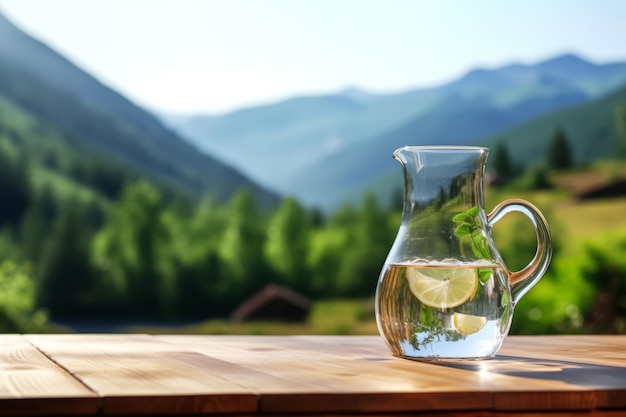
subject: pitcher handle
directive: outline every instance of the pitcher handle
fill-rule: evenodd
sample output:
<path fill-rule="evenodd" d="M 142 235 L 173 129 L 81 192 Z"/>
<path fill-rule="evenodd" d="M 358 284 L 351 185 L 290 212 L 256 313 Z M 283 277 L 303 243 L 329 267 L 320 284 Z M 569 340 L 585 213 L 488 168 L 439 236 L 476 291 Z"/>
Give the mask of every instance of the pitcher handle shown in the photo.
<path fill-rule="evenodd" d="M 544 274 L 549 266 L 552 255 L 552 246 L 551 239 L 546 220 L 537 207 L 530 203 L 522 199 L 507 199 L 498 204 L 487 216 L 487 220 L 490 227 L 492 226 L 507 214 L 511 212 L 520 212 L 527 216 L 531 221 L 535 230 L 537 239 L 537 249 L 535 255 L 528 265 L 519 271 L 515 272 L 507 271 L 510 280 L 513 303 L 516 304 L 539 280 Z"/>

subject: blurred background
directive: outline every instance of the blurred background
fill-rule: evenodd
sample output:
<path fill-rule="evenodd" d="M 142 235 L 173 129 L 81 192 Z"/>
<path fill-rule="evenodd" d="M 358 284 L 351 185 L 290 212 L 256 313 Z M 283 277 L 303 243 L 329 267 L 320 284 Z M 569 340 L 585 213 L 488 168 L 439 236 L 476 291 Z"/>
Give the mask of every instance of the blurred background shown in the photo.
<path fill-rule="evenodd" d="M 488 211 L 504 198 L 519 197 L 535 203 L 548 218 L 554 241 L 554 258 L 547 274 L 516 308 L 512 334 L 626 333 L 626 45 L 623 32 L 626 3 L 619 1 L 496 2 L 345 1 L 0 0 L 0 332 L 144 331 L 149 332 L 292 334 L 376 334 L 373 300 L 377 279 L 400 223 L 403 185 L 401 169 L 390 154 L 403 145 L 479 145 L 491 148 L 487 169 L 485 206 Z M 510 270 L 522 269 L 534 255 L 535 239 L 530 222 L 512 213 L 494 228 L 494 239 Z"/>

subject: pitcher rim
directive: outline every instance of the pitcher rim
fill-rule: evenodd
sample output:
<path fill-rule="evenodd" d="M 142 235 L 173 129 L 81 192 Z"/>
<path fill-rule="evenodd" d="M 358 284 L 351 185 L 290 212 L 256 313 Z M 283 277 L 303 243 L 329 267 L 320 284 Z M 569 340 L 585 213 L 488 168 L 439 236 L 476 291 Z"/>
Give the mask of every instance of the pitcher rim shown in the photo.
<path fill-rule="evenodd" d="M 468 151 L 473 150 L 477 150 L 488 151 L 490 148 L 482 146 L 464 145 L 407 145 L 396 149 L 396 152 L 402 150 L 428 150 L 435 151 L 466 150 Z"/>
<path fill-rule="evenodd" d="M 392 154 L 393 159 L 398 159 L 403 151 L 414 152 L 431 152 L 435 153 L 456 152 L 460 153 L 463 152 L 474 152 L 482 155 L 486 155 L 490 152 L 488 147 L 463 145 L 408 145 L 396 149 Z"/>

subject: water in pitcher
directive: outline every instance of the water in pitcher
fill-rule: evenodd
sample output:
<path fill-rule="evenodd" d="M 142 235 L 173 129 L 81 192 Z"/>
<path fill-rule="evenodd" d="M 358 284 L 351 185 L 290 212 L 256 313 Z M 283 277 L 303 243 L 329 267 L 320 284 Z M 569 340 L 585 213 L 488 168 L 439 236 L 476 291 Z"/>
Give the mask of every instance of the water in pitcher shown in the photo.
<path fill-rule="evenodd" d="M 378 325 L 394 355 L 402 357 L 426 356 L 432 359 L 442 358 L 484 358 L 493 356 L 500 347 L 510 323 L 511 311 L 506 282 L 508 275 L 502 266 L 481 260 L 470 263 L 448 260 L 434 263 L 420 260 L 385 265 L 379 283 L 376 302 Z"/>

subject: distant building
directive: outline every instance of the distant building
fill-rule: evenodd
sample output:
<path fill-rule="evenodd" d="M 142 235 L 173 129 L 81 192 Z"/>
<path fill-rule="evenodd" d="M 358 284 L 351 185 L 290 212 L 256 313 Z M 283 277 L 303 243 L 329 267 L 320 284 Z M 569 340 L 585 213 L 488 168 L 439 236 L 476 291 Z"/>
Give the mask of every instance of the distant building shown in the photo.
<path fill-rule="evenodd" d="M 286 287 L 270 284 L 260 291 L 239 305 L 231 315 L 230 320 L 234 322 L 262 321 L 302 322 L 305 321 L 310 311 L 311 303 L 307 298 Z"/>
<path fill-rule="evenodd" d="M 626 179 L 621 179 L 609 183 L 593 187 L 590 187 L 581 191 L 576 194 L 576 198 L 581 199 L 606 198 L 621 197 L 626 196 Z"/>

